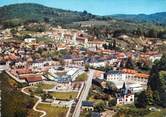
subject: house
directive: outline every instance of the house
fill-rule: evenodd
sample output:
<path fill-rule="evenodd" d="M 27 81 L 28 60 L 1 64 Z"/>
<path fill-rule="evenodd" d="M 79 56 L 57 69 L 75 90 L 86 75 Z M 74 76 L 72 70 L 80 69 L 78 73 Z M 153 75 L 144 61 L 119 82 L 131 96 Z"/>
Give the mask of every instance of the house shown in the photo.
<path fill-rule="evenodd" d="M 27 64 L 27 62 L 25 61 L 16 61 L 15 63 L 15 67 L 20 68 L 22 68 L 26 66 Z"/>
<path fill-rule="evenodd" d="M 109 81 L 125 81 L 125 79 L 126 81 L 125 76 L 122 71 L 116 70 L 111 70 L 107 72 L 106 73 L 106 79 Z"/>
<path fill-rule="evenodd" d="M 36 39 L 34 38 L 28 38 L 24 39 L 24 42 L 29 43 L 35 43 L 36 41 Z"/>
<path fill-rule="evenodd" d="M 149 74 L 142 73 L 138 73 L 136 70 L 130 69 L 124 69 L 120 70 L 111 70 L 105 73 L 106 75 L 106 79 L 109 81 L 120 81 L 133 82 L 143 84 L 147 84 L 149 76 Z"/>
<path fill-rule="evenodd" d="M 116 94 L 117 104 L 118 105 L 131 104 L 135 103 L 134 102 L 134 94 L 132 93 L 131 92 L 129 89 L 128 90 L 124 81 L 123 87 L 118 91 L 120 92 Z"/>
<path fill-rule="evenodd" d="M 64 55 L 64 59 L 63 57 L 65 64 L 66 66 L 67 64 L 67 66 L 71 64 L 72 64 L 72 60 L 73 62 L 72 57 L 73 56 L 67 55 L 65 57 Z"/>
<path fill-rule="evenodd" d="M 86 101 L 82 101 L 82 107 L 81 107 L 83 110 L 92 111 L 94 110 L 94 106 L 93 102 Z"/>
<path fill-rule="evenodd" d="M 28 76 L 24 78 L 27 82 L 29 85 L 33 85 L 37 84 L 42 83 L 42 77 L 40 76 Z"/>
<path fill-rule="evenodd" d="M 33 69 L 37 69 L 36 68 L 40 69 L 44 67 L 44 62 L 40 60 L 34 60 L 32 63 L 32 65 Z"/>
<path fill-rule="evenodd" d="M 13 69 L 15 70 L 16 74 L 20 75 L 21 74 L 28 74 L 32 72 L 32 70 L 28 68 L 15 68 L 17 69 Z"/>
<path fill-rule="evenodd" d="M 94 40 L 92 41 L 88 41 L 88 48 L 91 48 L 96 50 L 97 49 L 104 49 L 103 46 L 103 44 L 107 44 L 107 42 L 98 40 Z"/>
<path fill-rule="evenodd" d="M 78 58 L 74 58 L 72 59 L 72 63 L 76 65 L 83 65 L 84 63 L 84 58 L 80 58 L 82 57 Z"/>
<path fill-rule="evenodd" d="M 2 71 L 8 69 L 9 67 L 8 63 L 7 63 L 4 61 L 0 61 L 0 71 Z"/>
<path fill-rule="evenodd" d="M 95 78 L 104 79 L 104 77 L 103 76 L 104 72 L 99 70 L 95 70 L 94 77 Z"/>

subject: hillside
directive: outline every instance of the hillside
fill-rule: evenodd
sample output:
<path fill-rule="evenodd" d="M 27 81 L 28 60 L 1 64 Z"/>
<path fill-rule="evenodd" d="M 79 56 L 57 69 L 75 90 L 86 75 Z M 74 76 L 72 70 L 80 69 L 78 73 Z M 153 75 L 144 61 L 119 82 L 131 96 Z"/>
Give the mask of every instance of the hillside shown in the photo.
<path fill-rule="evenodd" d="M 126 34 L 132 36 L 140 36 L 165 38 L 166 34 L 166 30 L 165 26 L 156 25 L 156 23 L 146 22 L 136 23 L 133 15 L 133 20 L 129 21 L 116 19 L 116 18 L 108 16 L 99 16 L 91 14 L 86 11 L 80 12 L 60 9 L 47 7 L 39 4 L 27 3 L 23 3 L 25 4 L 16 4 L 0 7 L 0 28 L 2 24 L 4 28 L 8 28 L 18 26 L 16 25 L 26 24 L 30 22 L 43 22 L 56 26 L 56 25 L 60 25 L 66 28 L 84 28 L 88 29 L 88 32 L 93 35 L 103 39 L 109 39 L 112 35 L 115 37 L 122 34 Z M 157 15 L 160 20 L 166 21 L 165 20 L 161 14 L 160 15 L 154 14 L 150 17 L 156 17 L 156 21 L 157 19 Z"/>
<path fill-rule="evenodd" d="M 40 22 L 44 21 L 48 23 L 55 24 L 72 23 L 70 22 L 77 21 L 82 21 L 91 19 L 96 17 L 96 16 L 86 12 L 87 11 L 81 12 L 80 12 L 65 10 L 59 9 L 47 7 L 42 5 L 29 3 L 26 3 L 22 4 L 17 4 L 0 7 L 0 22 L 5 23 L 3 22 L 12 21 L 15 23 L 20 23 L 30 21 L 40 21 Z"/>
<path fill-rule="evenodd" d="M 148 15 L 144 14 L 132 15 L 128 15 L 122 14 L 112 15 L 111 17 L 118 19 L 131 21 L 140 22 L 146 22 L 153 23 L 161 25 L 166 25 L 166 12 L 159 12 L 161 13 L 156 13 Z"/>

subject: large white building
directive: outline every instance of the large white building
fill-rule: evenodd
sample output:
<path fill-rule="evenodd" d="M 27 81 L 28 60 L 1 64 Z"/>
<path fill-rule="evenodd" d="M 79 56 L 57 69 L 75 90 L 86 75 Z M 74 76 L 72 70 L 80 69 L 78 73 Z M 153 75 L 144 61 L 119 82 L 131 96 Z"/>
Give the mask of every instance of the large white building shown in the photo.
<path fill-rule="evenodd" d="M 107 80 L 110 81 L 123 81 L 134 82 L 142 84 L 147 84 L 149 76 L 148 74 L 140 73 L 137 72 L 137 71 L 130 69 L 122 69 L 124 70 L 115 71 L 111 71 L 107 72 Z"/>
<path fill-rule="evenodd" d="M 149 75 L 147 74 L 142 73 L 138 73 L 137 71 L 130 69 L 125 69 L 116 71 L 113 70 L 106 73 L 106 80 L 109 81 L 113 82 L 118 87 L 116 88 L 121 88 L 123 84 L 123 82 L 126 82 L 128 88 L 133 92 L 139 92 L 145 89 L 146 87 L 146 85 L 148 81 Z"/>

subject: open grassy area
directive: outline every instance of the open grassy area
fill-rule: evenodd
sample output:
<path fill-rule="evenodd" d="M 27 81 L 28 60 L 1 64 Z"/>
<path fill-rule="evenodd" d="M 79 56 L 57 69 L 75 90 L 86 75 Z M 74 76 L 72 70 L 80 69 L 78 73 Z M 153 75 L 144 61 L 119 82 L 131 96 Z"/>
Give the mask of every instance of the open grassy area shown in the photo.
<path fill-rule="evenodd" d="M 76 97 L 78 93 L 79 92 L 54 92 L 50 94 L 55 97 L 57 98 L 55 99 L 62 100 L 70 100 L 76 98 Z"/>
<path fill-rule="evenodd" d="M 19 84 L 18 83 L 11 79 L 6 73 L 1 73 L 3 74 L 0 74 L 1 87 L 2 91 L 1 95 L 2 99 L 1 104 L 2 104 L 1 106 L 3 107 L 1 111 L 3 117 L 37 117 L 40 113 L 35 112 L 32 108 L 34 104 L 35 104 L 37 100 L 36 99 L 26 95 L 19 91 L 21 90 L 15 87 Z"/>
<path fill-rule="evenodd" d="M 76 81 L 86 81 L 88 77 L 87 73 L 84 73 L 80 75 L 76 78 Z"/>
<path fill-rule="evenodd" d="M 143 117 L 165 117 L 166 115 L 166 109 L 161 109 L 161 111 L 160 112 L 156 111 L 157 112 L 151 112 Z"/>
<path fill-rule="evenodd" d="M 50 84 L 46 84 L 40 83 L 42 84 L 37 84 L 36 86 L 41 88 L 42 89 L 51 89 L 56 85 Z"/>
<path fill-rule="evenodd" d="M 28 116 L 26 117 L 40 117 L 42 114 L 33 110 L 29 110 L 31 111 L 28 111 Z"/>
<path fill-rule="evenodd" d="M 44 117 L 65 117 L 68 110 L 68 108 L 62 107 L 51 106 L 50 104 L 39 104 L 37 107 L 38 109 L 43 110 L 47 112 L 47 115 Z"/>

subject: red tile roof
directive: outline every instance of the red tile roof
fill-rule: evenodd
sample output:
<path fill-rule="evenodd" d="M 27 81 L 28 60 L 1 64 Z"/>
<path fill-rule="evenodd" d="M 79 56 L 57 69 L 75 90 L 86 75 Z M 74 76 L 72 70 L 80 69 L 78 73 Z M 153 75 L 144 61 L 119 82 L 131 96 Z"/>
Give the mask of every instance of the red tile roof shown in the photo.
<path fill-rule="evenodd" d="M 122 72 L 130 74 L 136 74 L 138 72 L 136 70 L 130 69 L 122 69 Z"/>
<path fill-rule="evenodd" d="M 149 78 L 149 74 L 137 73 L 134 75 L 139 78 Z"/>
<path fill-rule="evenodd" d="M 25 80 L 29 83 L 35 82 L 42 81 L 42 77 L 38 76 L 28 76 L 30 77 L 26 77 Z"/>

